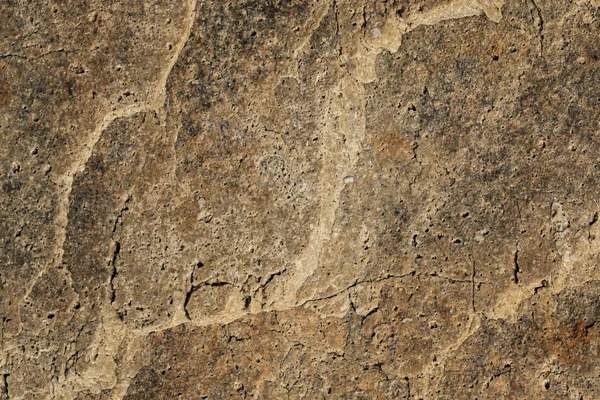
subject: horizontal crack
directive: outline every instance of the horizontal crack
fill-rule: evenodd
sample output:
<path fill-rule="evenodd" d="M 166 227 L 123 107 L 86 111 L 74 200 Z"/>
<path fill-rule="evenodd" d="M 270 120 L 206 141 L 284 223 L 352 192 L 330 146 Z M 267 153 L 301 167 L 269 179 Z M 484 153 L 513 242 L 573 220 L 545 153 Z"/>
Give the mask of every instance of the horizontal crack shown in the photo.
<path fill-rule="evenodd" d="M 416 271 L 412 271 L 405 274 L 399 275 L 395 275 L 389 274 L 383 277 L 368 280 L 358 281 L 343 289 L 333 294 L 319 298 L 315 298 L 309 299 L 299 304 L 300 307 L 308 303 L 313 302 L 330 299 L 339 295 L 357 286 L 364 284 L 371 283 L 375 283 L 391 279 L 400 279 L 404 278 L 408 276 L 415 276 Z"/>

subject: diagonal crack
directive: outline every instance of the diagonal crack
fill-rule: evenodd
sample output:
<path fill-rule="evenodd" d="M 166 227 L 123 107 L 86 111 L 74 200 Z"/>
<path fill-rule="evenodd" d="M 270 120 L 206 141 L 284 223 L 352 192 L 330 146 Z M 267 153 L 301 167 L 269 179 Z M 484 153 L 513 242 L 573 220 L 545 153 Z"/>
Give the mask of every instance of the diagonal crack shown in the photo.
<path fill-rule="evenodd" d="M 349 290 L 360 285 L 371 283 L 376 283 L 387 280 L 392 279 L 401 279 L 410 276 L 414 276 L 416 272 L 415 271 L 411 271 L 405 274 L 397 275 L 389 274 L 385 276 L 372 279 L 366 279 L 361 281 L 357 281 L 343 289 L 339 291 L 329 295 L 317 298 L 312 298 L 304 301 L 298 305 L 303 306 L 307 304 L 307 303 L 325 300 L 333 298 L 348 291 Z"/>

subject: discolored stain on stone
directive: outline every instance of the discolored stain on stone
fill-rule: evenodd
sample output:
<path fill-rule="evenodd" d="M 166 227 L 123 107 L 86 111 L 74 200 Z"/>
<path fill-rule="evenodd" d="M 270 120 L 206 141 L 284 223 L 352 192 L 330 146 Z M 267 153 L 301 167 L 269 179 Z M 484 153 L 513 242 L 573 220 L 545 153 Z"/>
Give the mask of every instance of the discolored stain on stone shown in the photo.
<path fill-rule="evenodd" d="M 0 106 L 5 106 L 9 104 L 11 99 L 11 89 L 7 81 L 5 80 L 0 80 Z"/>

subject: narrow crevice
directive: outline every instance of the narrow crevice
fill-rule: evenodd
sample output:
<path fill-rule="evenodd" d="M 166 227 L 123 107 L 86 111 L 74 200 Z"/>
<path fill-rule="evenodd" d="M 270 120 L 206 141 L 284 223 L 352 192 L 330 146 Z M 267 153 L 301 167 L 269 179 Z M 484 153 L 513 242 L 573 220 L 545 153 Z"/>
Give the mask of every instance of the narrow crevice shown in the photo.
<path fill-rule="evenodd" d="M 589 330 L 595 326 L 597 322 L 598 321 L 591 321 L 593 322 L 588 322 L 585 326 L 585 336 L 587 337 L 589 334 Z"/>
<path fill-rule="evenodd" d="M 203 286 L 218 287 L 229 286 L 233 286 L 231 282 L 218 281 L 216 282 L 203 282 L 199 284 L 195 285 L 191 284 L 190 288 L 186 294 L 183 306 L 184 312 L 187 319 L 191 321 L 191 316 L 190 318 L 189 312 L 187 308 L 192 296 L 197 290 Z"/>
<path fill-rule="evenodd" d="M 419 145 L 418 141 L 415 140 L 412 144 L 411 147 L 413 155 L 412 159 L 416 161 L 420 166 L 422 166 L 422 162 L 420 161 L 417 152 L 418 147 L 419 149 Z"/>
<path fill-rule="evenodd" d="M 193 293 L 198 289 L 199 285 L 195 285 L 193 284 L 194 280 L 194 274 L 196 270 L 197 269 L 202 268 L 204 265 L 202 261 L 198 261 L 193 267 L 191 272 L 190 275 L 190 288 L 187 292 L 185 298 L 183 306 L 184 313 L 186 317 L 190 322 L 191 320 L 187 307 Z"/>
<path fill-rule="evenodd" d="M 77 350 L 67 359 L 66 363 L 65 368 L 63 373 L 66 378 L 70 373 L 71 368 L 76 365 L 76 364 L 79 359 L 79 351 Z M 74 372 L 78 375 L 76 371 Z"/>
<path fill-rule="evenodd" d="M 230 282 L 224 281 L 214 281 L 212 282 L 204 281 L 194 285 L 194 274 L 196 270 L 203 267 L 205 265 L 201 262 L 198 262 L 194 267 L 190 275 L 190 287 L 186 294 L 183 306 L 183 310 L 186 317 L 189 321 L 192 321 L 187 308 L 193 294 L 200 288 L 204 286 L 215 287 L 234 286 L 234 284 Z M 245 303 L 249 306 L 249 302 Z"/>
<path fill-rule="evenodd" d="M 246 296 L 244 299 L 244 310 L 248 310 L 250 306 L 252 301 L 252 297 L 250 296 Z"/>
<path fill-rule="evenodd" d="M 517 242 L 516 247 L 514 254 L 513 279 L 513 280 L 515 284 L 519 284 L 519 275 L 521 272 L 521 270 L 518 259 L 519 255 L 519 247 L 518 249 L 519 242 Z"/>
<path fill-rule="evenodd" d="M 6 399 L 9 400 L 10 398 L 8 382 L 7 378 L 11 375 L 6 373 L 2 375 L 3 383 L 3 394 L 4 394 Z"/>
<path fill-rule="evenodd" d="M 589 226 L 591 226 L 595 224 L 598 220 L 598 212 L 595 212 L 593 216 L 591 221 L 589 222 Z"/>
<path fill-rule="evenodd" d="M 366 12 L 366 8 L 367 7 L 363 6 L 362 11 L 362 21 L 361 28 L 363 40 L 364 39 L 366 35 L 367 17 Z"/>
<path fill-rule="evenodd" d="M 109 286 L 111 293 L 111 297 L 110 301 L 112 305 L 115 300 L 116 296 L 114 284 L 114 280 L 118 274 L 116 263 L 120 253 L 121 247 L 120 242 L 116 240 L 111 262 L 112 270 L 111 276 L 109 282 Z"/>
<path fill-rule="evenodd" d="M 534 294 L 537 294 L 539 290 L 546 288 L 549 286 L 548 283 L 548 281 L 544 279 L 545 280 L 542 280 L 539 286 L 534 287 Z"/>
<path fill-rule="evenodd" d="M 475 260 L 472 260 L 472 265 L 471 284 L 471 290 L 472 294 L 471 303 L 473 312 L 476 312 L 475 301 L 475 279 L 476 273 L 475 264 Z"/>
<path fill-rule="evenodd" d="M 590 242 L 591 241 L 594 239 L 595 239 L 595 235 L 593 235 L 591 231 L 591 227 L 597 223 L 598 219 L 598 212 L 595 212 L 593 216 L 591 221 L 588 224 L 587 230 L 588 232 L 587 238 Z"/>
<path fill-rule="evenodd" d="M 187 307 L 192 295 L 198 289 L 199 285 L 192 285 L 186 294 L 186 295 L 183 306 L 184 313 L 187 320 L 192 321 L 192 320 L 189 314 Z"/>
<path fill-rule="evenodd" d="M 365 320 L 370 316 L 374 314 L 379 311 L 379 307 L 377 306 L 372 309 L 366 314 L 362 317 L 361 323 L 361 327 L 363 325 Z M 353 304 L 352 301 L 351 303 Z"/>
<path fill-rule="evenodd" d="M 263 284 L 261 284 L 254 292 L 255 295 L 260 289 L 264 290 L 268 284 L 269 285 L 272 282 L 275 277 L 280 276 L 288 269 L 285 267 L 281 270 L 276 272 L 269 275 Z"/>
<path fill-rule="evenodd" d="M 1 59 L 12 58 L 17 58 L 25 60 L 27 60 L 27 57 L 19 54 L 14 54 L 10 53 L 8 54 L 0 55 L 0 61 Z"/>
<path fill-rule="evenodd" d="M 218 281 L 216 282 L 208 282 L 204 283 L 205 286 L 218 287 L 234 285 L 232 283 L 223 281 Z"/>

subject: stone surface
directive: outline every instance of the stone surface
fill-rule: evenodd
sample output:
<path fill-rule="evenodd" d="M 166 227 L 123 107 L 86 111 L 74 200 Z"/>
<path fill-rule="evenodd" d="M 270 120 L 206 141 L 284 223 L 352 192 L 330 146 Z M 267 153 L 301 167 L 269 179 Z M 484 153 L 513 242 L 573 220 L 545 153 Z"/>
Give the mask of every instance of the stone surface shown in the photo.
<path fill-rule="evenodd" d="M 600 397 L 600 222 L 600 122 L 600 5 L 597 1 L 409 0 L 307 0 L 31 1 L 8 0 L 0 3 L 0 239 L 0 399 L 323 399 L 594 399 Z"/>

